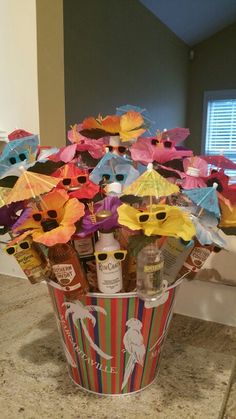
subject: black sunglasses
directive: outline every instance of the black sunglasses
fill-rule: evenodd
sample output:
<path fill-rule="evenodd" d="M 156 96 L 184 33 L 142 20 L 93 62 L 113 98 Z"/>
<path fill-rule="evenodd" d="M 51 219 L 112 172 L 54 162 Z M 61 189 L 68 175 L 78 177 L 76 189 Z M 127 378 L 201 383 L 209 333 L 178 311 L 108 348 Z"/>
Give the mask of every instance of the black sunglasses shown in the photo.
<path fill-rule="evenodd" d="M 76 178 L 78 182 L 78 183 L 82 184 L 86 183 L 87 179 L 87 175 L 82 175 L 80 176 L 79 176 Z M 69 186 L 71 183 L 73 178 L 64 178 L 62 181 L 63 185 L 65 186 Z"/>
<path fill-rule="evenodd" d="M 57 212 L 54 210 L 48 210 L 47 213 L 48 217 L 53 219 L 57 218 Z M 40 213 L 34 213 L 32 216 L 35 221 L 40 222 L 42 219 L 42 214 Z"/>
<path fill-rule="evenodd" d="M 154 217 L 158 220 L 164 220 L 166 217 L 166 212 L 164 211 L 162 212 L 152 213 L 138 214 L 138 219 L 140 223 L 144 223 L 148 221 L 150 218 L 151 217 L 156 216 Z"/>
<path fill-rule="evenodd" d="M 125 177 L 125 175 L 123 174 L 115 174 L 114 176 L 109 174 L 102 174 L 102 179 L 107 180 L 107 181 L 111 179 L 112 178 L 110 177 L 115 178 L 116 181 L 123 181 Z"/>
<path fill-rule="evenodd" d="M 157 139 L 152 139 L 151 142 L 151 144 L 156 146 L 158 144 L 163 144 L 165 148 L 171 148 L 173 144 L 172 141 L 168 140 L 161 141 Z"/>

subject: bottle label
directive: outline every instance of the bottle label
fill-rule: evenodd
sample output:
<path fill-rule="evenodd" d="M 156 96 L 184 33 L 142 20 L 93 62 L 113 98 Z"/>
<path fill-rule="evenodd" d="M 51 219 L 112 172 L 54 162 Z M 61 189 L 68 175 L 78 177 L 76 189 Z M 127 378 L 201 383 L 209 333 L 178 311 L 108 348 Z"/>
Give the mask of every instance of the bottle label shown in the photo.
<path fill-rule="evenodd" d="M 74 245 L 75 249 L 79 255 L 80 256 L 84 256 L 93 255 L 94 251 L 93 242 L 92 237 L 88 237 L 84 238 L 74 239 Z"/>
<path fill-rule="evenodd" d="M 209 249 L 201 247 L 195 247 L 190 255 L 191 261 L 193 265 L 194 266 L 200 269 L 206 260 L 210 255 L 211 251 Z"/>
<path fill-rule="evenodd" d="M 164 268 L 164 275 L 170 284 L 174 282 L 179 271 L 183 265 L 191 251 L 193 247 L 193 241 L 188 244 L 189 245 L 184 245 L 180 240 L 173 238 L 168 238 L 164 244 L 162 248 L 163 256 L 165 261 Z"/>
<path fill-rule="evenodd" d="M 148 265 L 144 265 L 144 272 L 147 273 L 152 273 L 162 269 L 164 265 L 164 263 L 162 260 L 161 262 L 153 264 Z"/>
<path fill-rule="evenodd" d="M 67 285 L 71 283 L 75 277 L 76 275 L 74 268 L 72 264 L 57 264 L 52 266 L 55 275 L 59 283 L 63 285 Z"/>
<path fill-rule="evenodd" d="M 97 262 L 97 266 L 98 286 L 99 290 L 104 293 L 115 293 L 120 291 L 122 287 L 122 279 L 121 262 L 119 261 L 115 261 L 111 258 L 109 258 L 104 262 Z"/>

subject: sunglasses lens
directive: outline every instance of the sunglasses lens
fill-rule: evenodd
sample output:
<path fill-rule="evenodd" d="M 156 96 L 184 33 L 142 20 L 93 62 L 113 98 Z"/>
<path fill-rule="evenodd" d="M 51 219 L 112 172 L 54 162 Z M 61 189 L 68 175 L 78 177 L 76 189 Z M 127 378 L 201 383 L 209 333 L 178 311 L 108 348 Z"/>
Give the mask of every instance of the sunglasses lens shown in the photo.
<path fill-rule="evenodd" d="M 118 252 L 114 253 L 114 255 L 115 259 L 119 260 L 123 260 L 124 258 L 124 253 L 122 252 Z"/>
<path fill-rule="evenodd" d="M 26 155 L 24 153 L 20 153 L 19 156 L 20 160 L 22 161 L 26 160 Z"/>
<path fill-rule="evenodd" d="M 86 177 L 86 176 L 81 176 L 77 177 L 78 184 L 79 183 L 83 184 L 86 183 L 87 178 Z"/>
<path fill-rule="evenodd" d="M 67 186 L 70 185 L 71 181 L 71 179 L 69 178 L 64 178 L 62 181 L 63 185 Z"/>
<path fill-rule="evenodd" d="M 103 261 L 107 259 L 107 254 L 105 253 L 100 253 L 98 256 L 98 260 L 101 261 Z"/>
<path fill-rule="evenodd" d="M 25 242 L 20 243 L 20 248 L 21 248 L 25 250 L 30 248 L 28 247 L 30 247 L 28 242 L 25 241 Z"/>
<path fill-rule="evenodd" d="M 10 247 L 6 249 L 6 251 L 9 255 L 13 255 L 15 252 L 15 248 L 14 247 Z"/>
<path fill-rule="evenodd" d="M 156 218 L 159 220 L 164 220 L 166 216 L 166 212 L 160 212 L 156 214 Z"/>
<path fill-rule="evenodd" d="M 144 214 L 139 216 L 139 220 L 140 222 L 144 222 L 148 221 L 149 217 L 149 215 L 148 214 Z"/>
<path fill-rule="evenodd" d="M 42 217 L 40 213 L 35 213 L 37 214 L 33 214 L 33 219 L 36 221 L 41 221 Z"/>
<path fill-rule="evenodd" d="M 115 176 L 117 181 L 123 181 L 124 179 L 124 175 L 122 174 L 118 174 Z"/>
<path fill-rule="evenodd" d="M 113 151 L 113 146 L 109 145 L 105 147 L 110 151 L 108 152 L 111 152 Z"/>
<path fill-rule="evenodd" d="M 164 141 L 164 147 L 167 148 L 171 148 L 172 146 L 172 142 L 168 140 Z"/>
<path fill-rule="evenodd" d="M 50 210 L 48 211 L 47 212 L 48 216 L 51 218 L 57 218 L 57 212 L 54 210 Z"/>
<path fill-rule="evenodd" d="M 152 145 L 157 145 L 159 142 L 160 141 L 156 139 L 152 139 L 151 142 Z"/>
<path fill-rule="evenodd" d="M 122 146 L 119 146 L 118 149 L 119 153 L 123 154 L 124 153 L 126 152 L 126 147 Z"/>
<path fill-rule="evenodd" d="M 110 175 L 108 174 L 103 174 L 102 177 L 103 179 L 108 180 L 110 179 Z"/>
<path fill-rule="evenodd" d="M 16 158 L 15 157 L 11 157 L 9 160 L 12 165 L 16 163 Z"/>

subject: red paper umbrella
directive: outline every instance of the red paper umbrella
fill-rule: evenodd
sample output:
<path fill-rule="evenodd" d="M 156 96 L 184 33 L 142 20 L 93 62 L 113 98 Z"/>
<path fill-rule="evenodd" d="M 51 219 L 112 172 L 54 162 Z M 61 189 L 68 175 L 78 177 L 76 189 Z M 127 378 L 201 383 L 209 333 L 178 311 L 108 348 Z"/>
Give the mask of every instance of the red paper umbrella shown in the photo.
<path fill-rule="evenodd" d="M 236 163 L 233 162 L 233 161 L 222 155 L 203 155 L 198 157 L 204 160 L 209 164 L 216 166 L 218 168 L 233 170 L 236 170 Z"/>
<path fill-rule="evenodd" d="M 168 139 L 175 142 L 176 143 L 178 143 L 186 139 L 190 134 L 190 132 L 188 128 L 181 128 L 177 127 L 166 131 L 163 131 L 161 134 L 161 139 L 164 140 Z"/>
<path fill-rule="evenodd" d="M 23 138 L 34 135 L 26 131 L 21 129 L 18 129 L 14 131 L 8 135 L 9 142 L 10 141 L 18 139 Z"/>

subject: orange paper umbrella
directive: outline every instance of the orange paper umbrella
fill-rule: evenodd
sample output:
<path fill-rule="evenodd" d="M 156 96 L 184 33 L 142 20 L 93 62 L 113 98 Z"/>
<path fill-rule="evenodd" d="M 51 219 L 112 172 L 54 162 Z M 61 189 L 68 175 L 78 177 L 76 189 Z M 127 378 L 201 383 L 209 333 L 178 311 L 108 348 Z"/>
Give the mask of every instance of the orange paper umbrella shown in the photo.
<path fill-rule="evenodd" d="M 137 178 L 132 184 L 125 188 L 124 187 L 123 193 L 127 195 L 146 196 L 154 197 L 158 198 L 163 197 L 179 192 L 179 187 L 176 185 L 171 183 L 164 178 L 153 169 L 152 163 L 149 163 L 147 167 L 147 171 Z"/>
<path fill-rule="evenodd" d="M 35 173 L 23 170 L 21 175 L 15 184 L 13 188 L 5 200 L 5 203 L 8 204 L 32 198 L 36 198 L 36 197 L 48 192 L 54 188 L 60 181 L 60 178 L 56 178 L 49 176 Z"/>

